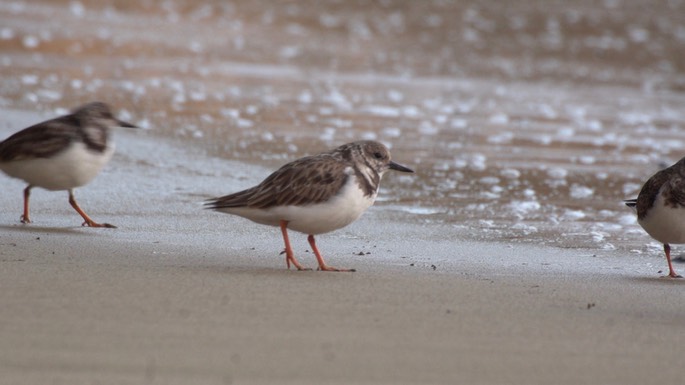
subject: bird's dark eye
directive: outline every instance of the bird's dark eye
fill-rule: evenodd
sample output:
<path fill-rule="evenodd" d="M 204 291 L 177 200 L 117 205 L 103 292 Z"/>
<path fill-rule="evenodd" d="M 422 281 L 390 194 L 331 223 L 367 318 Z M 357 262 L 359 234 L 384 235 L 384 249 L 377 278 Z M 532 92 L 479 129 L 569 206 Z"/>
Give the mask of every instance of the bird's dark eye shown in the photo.
<path fill-rule="evenodd" d="M 382 153 L 378 152 L 376 152 L 372 155 L 377 159 L 382 159 L 383 157 Z"/>

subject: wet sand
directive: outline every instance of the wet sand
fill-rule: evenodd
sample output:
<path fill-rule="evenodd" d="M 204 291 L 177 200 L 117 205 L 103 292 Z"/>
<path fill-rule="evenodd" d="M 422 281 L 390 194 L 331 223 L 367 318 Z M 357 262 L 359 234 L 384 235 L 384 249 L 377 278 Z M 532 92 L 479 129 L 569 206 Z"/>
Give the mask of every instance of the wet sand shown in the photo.
<path fill-rule="evenodd" d="M 657 278 L 664 259 L 579 248 L 564 249 L 519 243 L 453 241 L 451 225 L 413 223 L 408 215 L 384 209 L 382 202 L 346 229 L 319 237 L 319 245 L 331 265 L 358 268 L 356 273 L 299 272 L 286 270 L 279 230 L 253 224 L 240 218 L 202 210 L 200 202 L 207 197 L 251 185 L 269 170 L 211 157 L 139 131 L 121 130 L 115 133 L 119 150 L 106 170 L 90 185 L 76 191 L 80 202 L 93 218 L 119 225 L 118 229 L 80 228 L 80 217 L 68 206 L 66 193 L 34 192 L 31 225 L 19 224 L 22 183 L 4 180 L 0 214 L 0 280 L 3 294 L 0 298 L 0 368 L 2 383 L 105 384 L 133 383 L 196 384 L 337 383 L 504 383 L 559 384 L 604 383 L 608 384 L 679 383 L 683 336 L 684 282 Z M 294 248 L 302 263 L 312 266 L 315 262 L 302 235 L 293 234 Z M 27 112 L 4 111 L 16 123 L 34 116 Z"/>
<path fill-rule="evenodd" d="M 95 98 L 109 103 L 125 118 L 151 130 L 115 132 L 118 153 L 96 181 L 76 192 L 80 204 L 94 219 L 119 225 L 118 230 L 80 228 L 80 218 L 67 203 L 67 193 L 32 193 L 32 225 L 19 224 L 22 183 L 0 175 L 0 383 L 100 384 L 385 383 L 680 384 L 685 282 L 659 278 L 666 265 L 660 246 L 646 235 L 620 200 L 636 196 L 642 182 L 661 165 L 681 158 L 683 141 L 683 4 L 675 2 L 645 6 L 642 1 L 510 2 L 507 7 L 474 1 L 348 3 L 198 2 L 180 1 L 108 4 L 73 1 L 0 3 L 0 137 Z M 356 274 L 287 271 L 279 231 L 201 208 L 202 199 L 250 187 L 284 162 L 361 138 L 376 139 L 391 144 L 394 159 L 418 170 L 415 175 L 386 174 L 378 202 L 355 224 L 316 239 L 330 265 L 357 268 Z M 296 254 L 309 267 L 315 263 L 303 235 L 292 234 Z"/>

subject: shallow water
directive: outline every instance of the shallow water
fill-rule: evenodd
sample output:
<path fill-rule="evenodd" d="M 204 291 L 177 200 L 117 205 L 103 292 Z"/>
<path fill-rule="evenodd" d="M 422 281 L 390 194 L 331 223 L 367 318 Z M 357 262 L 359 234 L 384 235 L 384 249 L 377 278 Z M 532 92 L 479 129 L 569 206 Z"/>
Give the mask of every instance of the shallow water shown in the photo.
<path fill-rule="evenodd" d="M 151 129 L 149 134 L 169 137 L 206 150 L 208 154 L 274 168 L 297 157 L 325 150 L 355 139 L 378 139 L 392 146 L 394 159 L 417 170 L 416 175 L 386 174 L 378 204 L 393 218 L 422 224 L 445 223 L 453 225 L 456 236 L 481 240 L 515 240 L 563 247 L 616 248 L 637 253 L 656 250 L 657 245 L 636 225 L 633 214 L 620 201 L 636 196 L 642 183 L 661 166 L 672 163 L 685 154 L 685 54 L 685 2 L 674 0 L 651 5 L 638 0 L 554 2 L 516 1 L 502 5 L 484 1 L 430 1 L 329 2 L 209 1 L 123 2 L 110 5 L 80 1 L 0 2 L 0 106 L 61 113 L 82 102 L 100 98 L 118 108 L 121 117 Z"/>

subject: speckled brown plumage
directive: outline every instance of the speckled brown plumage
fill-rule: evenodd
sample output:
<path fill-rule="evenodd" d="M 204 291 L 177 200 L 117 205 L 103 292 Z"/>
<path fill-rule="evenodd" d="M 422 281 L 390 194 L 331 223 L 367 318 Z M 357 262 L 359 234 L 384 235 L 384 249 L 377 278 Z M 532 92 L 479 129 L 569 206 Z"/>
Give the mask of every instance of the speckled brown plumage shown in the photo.
<path fill-rule="evenodd" d="M 635 207 L 637 211 L 638 219 L 644 219 L 648 211 L 653 207 L 660 189 L 666 205 L 674 208 L 680 206 L 685 207 L 685 157 L 673 165 L 658 172 L 648 179 L 642 188 L 635 203 Z"/>
<path fill-rule="evenodd" d="M 82 106 L 76 109 L 70 114 L 42 122 L 19 131 L 0 143 L 0 161 L 5 162 L 35 158 L 48 158 L 67 148 L 69 144 L 78 141 L 83 142 L 91 151 L 103 152 L 107 146 L 108 134 L 108 122 L 113 121 L 125 127 L 134 127 L 133 125 L 115 119 L 110 109 L 106 104 L 99 102 L 94 102 Z"/>
<path fill-rule="evenodd" d="M 234 207 L 247 207 L 263 209 L 275 206 L 290 205 L 299 206 L 320 203 L 326 201 L 338 193 L 353 172 L 360 188 L 367 197 L 377 193 L 381 177 L 377 166 L 370 163 L 369 158 L 384 162 L 389 162 L 389 154 L 386 148 L 378 142 L 365 141 L 345 144 L 329 152 L 301 158 L 285 165 L 273 173 L 257 186 L 232 194 L 210 200 L 207 204 L 208 208 L 214 209 Z"/>

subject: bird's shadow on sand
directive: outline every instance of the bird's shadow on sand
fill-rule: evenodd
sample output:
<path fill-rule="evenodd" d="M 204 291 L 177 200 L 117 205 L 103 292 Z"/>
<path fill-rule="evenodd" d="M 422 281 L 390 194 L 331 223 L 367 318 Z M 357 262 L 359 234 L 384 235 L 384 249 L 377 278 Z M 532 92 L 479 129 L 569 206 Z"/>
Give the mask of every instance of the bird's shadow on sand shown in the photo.
<path fill-rule="evenodd" d="M 223 275 L 243 275 L 256 276 L 297 276 L 313 278 L 324 277 L 340 277 L 353 276 L 356 274 L 349 272 L 327 272 L 317 271 L 316 268 L 311 270 L 299 271 L 296 269 L 288 269 L 284 267 L 274 267 L 254 266 L 240 265 L 206 264 L 200 265 L 168 265 L 167 268 L 180 269 L 191 272 L 199 272 Z"/>
<path fill-rule="evenodd" d="M 667 276 L 663 275 L 657 276 L 650 276 L 628 277 L 627 279 L 634 282 L 644 284 L 673 285 L 685 285 L 685 278 L 671 278 Z"/>
<path fill-rule="evenodd" d="M 0 230 L 5 231 L 10 231 L 28 233 L 40 233 L 59 234 L 68 235 L 89 236 L 92 234 L 100 234 L 96 231 L 91 232 L 83 230 L 87 229 L 91 231 L 96 229 L 91 229 L 87 227 L 63 227 L 43 226 L 32 224 L 18 224 L 14 225 L 0 225 Z"/>

